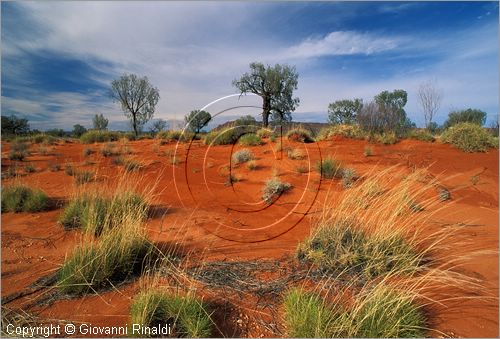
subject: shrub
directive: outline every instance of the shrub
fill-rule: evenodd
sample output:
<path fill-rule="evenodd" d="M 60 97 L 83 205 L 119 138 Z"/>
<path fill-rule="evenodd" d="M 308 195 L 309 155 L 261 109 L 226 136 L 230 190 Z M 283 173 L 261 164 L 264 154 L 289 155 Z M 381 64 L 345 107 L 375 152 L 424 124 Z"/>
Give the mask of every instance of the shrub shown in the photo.
<path fill-rule="evenodd" d="M 234 164 L 238 164 L 247 162 L 254 159 L 254 156 L 252 152 L 248 149 L 243 149 L 234 153 L 232 157 L 232 160 Z"/>
<path fill-rule="evenodd" d="M 289 140 L 299 142 L 305 143 L 309 143 L 314 141 L 309 132 L 309 131 L 306 130 L 300 127 L 292 129 L 291 129 L 286 135 Z"/>
<path fill-rule="evenodd" d="M 112 158 L 111 161 L 113 165 L 117 165 L 120 166 L 124 164 L 125 162 L 124 158 L 121 156 L 116 156 Z"/>
<path fill-rule="evenodd" d="M 288 150 L 287 155 L 289 159 L 294 160 L 303 160 L 305 157 L 305 155 L 303 151 L 299 149 L 290 149 L 292 150 Z"/>
<path fill-rule="evenodd" d="M 204 141 L 206 145 L 224 145 L 235 144 L 244 132 L 242 128 L 236 128 L 228 128 L 221 131 L 219 130 L 214 130 L 208 133 L 205 137 Z"/>
<path fill-rule="evenodd" d="M 308 165 L 304 164 L 301 164 L 299 165 L 295 168 L 296 172 L 301 174 L 308 173 L 309 171 Z"/>
<path fill-rule="evenodd" d="M 103 146 L 101 149 L 101 155 L 105 157 L 116 156 L 122 153 L 119 151 L 115 145 L 116 144 L 108 143 L 104 145 Z"/>
<path fill-rule="evenodd" d="M 291 183 L 282 182 L 278 177 L 273 177 L 266 182 L 263 191 L 262 199 L 269 204 L 271 203 L 285 192 L 289 191 L 292 187 Z"/>
<path fill-rule="evenodd" d="M 446 129 L 458 124 L 463 123 L 468 123 L 475 124 L 479 126 L 483 126 L 486 120 L 486 113 L 482 111 L 477 109 L 473 109 L 469 108 L 469 109 L 457 111 L 453 111 L 449 113 L 448 118 L 442 126 Z"/>
<path fill-rule="evenodd" d="M 1 208 L 2 212 L 37 212 L 45 210 L 48 208 L 48 198 L 45 193 L 39 190 L 35 190 L 20 184 L 14 184 L 3 188 L 2 191 Z"/>
<path fill-rule="evenodd" d="M 13 142 L 10 148 L 8 157 L 10 160 L 14 160 L 23 161 L 29 154 L 28 144 L 20 142 Z"/>
<path fill-rule="evenodd" d="M 349 188 L 353 186 L 354 182 L 358 177 L 358 176 L 354 169 L 348 168 L 346 168 L 342 170 L 342 183 L 344 188 Z"/>
<path fill-rule="evenodd" d="M 70 176 L 73 176 L 75 172 L 74 167 L 68 164 L 66 164 L 65 167 L 65 173 Z"/>
<path fill-rule="evenodd" d="M 31 164 L 26 164 L 24 167 L 24 171 L 27 173 L 32 173 L 36 172 L 36 171 L 35 167 Z"/>
<path fill-rule="evenodd" d="M 80 171 L 82 172 L 78 172 L 74 173 L 75 183 L 78 185 L 80 185 L 93 181 L 95 175 L 93 172 L 89 171 Z"/>
<path fill-rule="evenodd" d="M 257 162 L 254 160 L 252 160 L 247 163 L 247 169 L 251 171 L 256 170 L 258 167 Z"/>
<path fill-rule="evenodd" d="M 261 138 L 255 134 L 251 133 L 243 135 L 239 140 L 239 142 L 241 145 L 248 146 L 258 146 L 262 144 L 263 142 Z"/>
<path fill-rule="evenodd" d="M 324 128 L 320 131 L 316 140 L 325 140 L 330 138 L 334 136 L 341 136 L 346 138 L 361 139 L 365 138 L 366 134 L 358 125 L 335 125 L 330 127 Z"/>
<path fill-rule="evenodd" d="M 159 324 L 165 324 L 170 321 L 174 321 L 173 331 L 172 335 L 176 337 L 189 337 L 193 338 L 202 337 L 209 337 L 212 333 L 212 322 L 204 305 L 201 301 L 191 296 L 184 297 L 176 295 L 171 295 L 166 292 L 159 290 L 148 290 L 139 294 L 133 299 L 131 307 L 131 323 L 138 324 L 149 327 L 153 327 Z M 139 337 L 144 337 L 145 334 L 139 333 L 131 333 Z"/>
<path fill-rule="evenodd" d="M 263 128 L 261 128 L 255 133 L 261 138 L 269 138 L 274 133 L 271 130 Z"/>
<path fill-rule="evenodd" d="M 395 132 L 382 132 L 384 133 L 376 134 L 375 133 L 374 138 L 377 142 L 388 145 L 389 144 L 396 144 L 394 143 L 398 142 L 398 138 Z"/>
<path fill-rule="evenodd" d="M 48 165 L 49 170 L 52 172 L 56 172 L 60 171 L 61 167 L 60 164 L 54 162 L 50 162 Z"/>
<path fill-rule="evenodd" d="M 39 145 L 38 149 L 38 153 L 41 155 L 47 155 L 50 153 L 51 149 L 48 147 L 44 145 Z"/>
<path fill-rule="evenodd" d="M 445 187 L 441 187 L 438 189 L 439 197 L 440 201 L 446 201 L 451 199 L 451 195 L 450 191 L 446 188 Z"/>
<path fill-rule="evenodd" d="M 364 156 L 366 157 L 373 156 L 373 149 L 370 147 L 366 146 L 364 149 Z"/>
<path fill-rule="evenodd" d="M 330 157 L 326 158 L 318 161 L 316 165 L 317 170 L 320 174 L 322 178 L 330 179 L 335 178 L 341 178 L 343 170 L 340 162 Z"/>
<path fill-rule="evenodd" d="M 239 182 L 240 180 L 236 175 L 232 174 L 228 174 L 227 177 L 226 182 L 223 184 L 226 186 L 230 186 L 234 184 L 235 183 Z"/>
<path fill-rule="evenodd" d="M 90 156 L 93 152 L 94 151 L 90 148 L 85 148 L 83 152 L 83 154 L 85 157 Z"/>
<path fill-rule="evenodd" d="M 140 225 L 134 220 L 126 220 L 126 223 L 105 233 L 99 241 L 88 239 L 76 248 L 65 260 L 57 275 L 58 280 L 57 285 L 63 292 L 77 295 L 95 291 L 104 287 L 113 286 L 117 283 L 122 282 L 132 275 L 138 274 L 146 268 L 149 263 L 148 259 L 153 251 L 151 243 L 147 240 Z"/>
<path fill-rule="evenodd" d="M 157 138 L 167 140 L 173 140 L 181 142 L 186 142 L 190 141 L 194 139 L 195 135 L 193 132 L 178 130 L 172 130 L 168 131 L 164 131 L 160 132 L 157 134 Z"/>
<path fill-rule="evenodd" d="M 80 141 L 86 144 L 100 142 L 106 142 L 117 141 L 121 135 L 117 132 L 107 131 L 96 130 L 92 130 L 85 133 L 80 137 Z"/>
<path fill-rule="evenodd" d="M 427 142 L 433 142 L 436 140 L 435 139 L 430 131 L 425 129 L 411 129 L 413 130 L 409 131 L 408 136 L 409 138 Z"/>
<path fill-rule="evenodd" d="M 458 123 L 445 131 L 441 136 L 441 141 L 445 143 L 449 143 L 465 152 L 486 152 L 489 148 L 498 147 L 498 144 L 489 133 L 480 126 L 472 123 Z"/>

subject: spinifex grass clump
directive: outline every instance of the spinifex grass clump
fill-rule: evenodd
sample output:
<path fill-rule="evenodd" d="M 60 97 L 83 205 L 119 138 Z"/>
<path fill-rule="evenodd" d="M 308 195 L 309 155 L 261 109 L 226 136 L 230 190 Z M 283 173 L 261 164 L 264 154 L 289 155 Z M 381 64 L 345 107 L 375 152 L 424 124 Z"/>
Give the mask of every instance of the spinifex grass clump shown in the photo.
<path fill-rule="evenodd" d="M 212 321 L 202 301 L 192 296 L 187 296 L 173 295 L 161 290 L 155 289 L 142 292 L 135 297 L 131 306 L 131 323 L 136 324 L 144 324 L 142 326 L 153 327 L 159 324 L 164 325 L 168 323 L 172 324 L 172 331 L 171 335 L 175 337 L 189 337 L 193 338 L 202 337 L 209 337 L 212 332 Z M 153 336 L 146 333 L 131 333 L 136 337 L 148 337 Z"/>
<path fill-rule="evenodd" d="M 234 153 L 232 157 L 232 161 L 234 164 L 238 164 L 247 162 L 254 159 L 254 156 L 252 152 L 248 149 L 243 149 Z"/>
<path fill-rule="evenodd" d="M 301 127 L 297 127 L 288 131 L 287 135 L 286 135 L 288 139 L 292 141 L 305 143 L 309 143 L 314 141 L 309 131 Z"/>
<path fill-rule="evenodd" d="M 273 201 L 284 193 L 290 190 L 293 186 L 289 183 L 283 182 L 275 176 L 268 180 L 263 188 L 263 192 L 262 199 L 268 204 L 272 203 Z"/>
<path fill-rule="evenodd" d="M 488 149 L 493 147 L 498 148 L 498 139 L 493 138 L 487 131 L 480 126 L 472 123 L 459 123 L 447 129 L 441 136 L 441 141 L 445 143 L 449 143 L 465 152 L 486 152 Z"/>
<path fill-rule="evenodd" d="M 243 135 L 239 140 L 239 142 L 241 145 L 248 146 L 258 146 L 262 144 L 263 143 L 262 139 L 258 135 L 251 133 Z"/>
<path fill-rule="evenodd" d="M 384 337 L 389 338 L 423 337 L 425 333 L 425 318 L 420 308 L 415 302 L 412 292 L 397 291 L 387 286 L 384 282 L 363 288 L 361 292 L 348 303 L 338 298 L 331 300 L 325 299 L 319 294 L 298 289 L 292 289 L 284 297 L 284 319 L 289 337 L 322 337 L 347 338 L 351 337 L 372 338 Z"/>
<path fill-rule="evenodd" d="M 35 190 L 20 184 L 14 184 L 3 188 L 2 187 L 1 208 L 2 212 L 37 212 L 45 210 L 48 208 L 48 198 L 45 193 L 39 190 Z"/>
<path fill-rule="evenodd" d="M 119 192 L 112 197 L 104 197 L 96 193 L 83 193 L 73 199 L 65 208 L 58 221 L 67 229 L 81 228 L 87 233 L 98 236 L 105 230 L 114 228 L 125 222 L 127 218 L 132 218 L 140 222 L 146 218 L 148 210 L 148 206 L 144 198 L 137 194 L 129 191 Z"/>
<path fill-rule="evenodd" d="M 58 286 L 63 292 L 73 294 L 81 294 L 97 290 L 97 289 L 114 285 L 125 280 L 131 276 L 141 273 L 151 262 L 154 249 L 151 243 L 147 240 L 141 223 L 131 217 L 127 217 L 120 226 L 103 232 L 100 238 L 96 239 L 90 236 L 85 237 L 81 244 L 68 256 L 58 273 Z"/>
<path fill-rule="evenodd" d="M 93 130 L 85 133 L 80 137 L 80 141 L 85 144 L 88 144 L 98 142 L 105 142 L 116 141 L 120 138 L 120 133 L 111 131 L 105 131 Z"/>
<path fill-rule="evenodd" d="M 318 161 L 316 165 L 317 170 L 320 174 L 322 178 L 330 179 L 335 178 L 342 178 L 343 173 L 343 169 L 341 163 L 331 157 L 326 158 Z"/>
<path fill-rule="evenodd" d="M 9 152 L 8 158 L 11 160 L 15 160 L 22 161 L 30 154 L 29 152 L 29 148 L 28 144 L 21 142 L 12 142 L 11 145 Z"/>
<path fill-rule="evenodd" d="M 389 175 L 385 172 L 368 179 L 346 191 L 339 201 L 331 202 L 318 219 L 313 234 L 298 246 L 297 255 L 300 260 L 315 265 L 324 271 L 333 274 L 346 274 L 366 279 L 381 275 L 394 274 L 410 275 L 420 270 L 433 246 L 425 245 L 428 238 L 419 235 L 419 230 L 416 226 L 420 219 L 409 209 L 409 202 L 418 198 L 423 207 L 430 202 L 422 199 L 421 195 L 433 189 L 432 185 L 419 187 L 422 173 L 418 171 L 409 175 L 405 175 L 398 181 L 398 175 Z"/>

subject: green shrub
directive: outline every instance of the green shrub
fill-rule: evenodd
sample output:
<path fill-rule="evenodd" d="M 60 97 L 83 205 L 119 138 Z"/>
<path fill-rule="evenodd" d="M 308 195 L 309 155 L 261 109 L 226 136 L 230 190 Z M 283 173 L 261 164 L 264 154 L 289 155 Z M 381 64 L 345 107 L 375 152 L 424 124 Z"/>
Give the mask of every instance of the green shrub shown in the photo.
<path fill-rule="evenodd" d="M 35 190 L 19 184 L 14 184 L 3 188 L 2 191 L 1 208 L 2 212 L 37 212 L 45 210 L 48 208 L 48 198 L 45 193 L 39 190 Z"/>
<path fill-rule="evenodd" d="M 474 124 L 479 126 L 483 126 L 486 121 L 487 114 L 483 111 L 477 109 L 473 109 L 469 108 L 470 109 L 461 110 L 457 111 L 453 111 L 448 114 L 448 119 L 444 122 L 443 127 L 446 129 L 458 124 L 463 123 L 469 123 Z"/>
<path fill-rule="evenodd" d="M 263 191 L 262 199 L 269 204 L 271 203 L 285 192 L 289 191 L 292 187 L 291 183 L 281 182 L 280 178 L 274 177 L 266 181 L 266 182 L 264 187 L 262 191 Z"/>
<path fill-rule="evenodd" d="M 445 143 L 449 143 L 465 152 L 486 152 L 489 148 L 498 147 L 498 143 L 487 131 L 477 124 L 471 123 L 458 123 L 445 131 L 441 136 L 441 141 Z"/>
<path fill-rule="evenodd" d="M 414 139 L 427 142 L 433 142 L 436 140 L 435 139 L 430 131 L 426 129 L 411 129 L 408 134 L 408 138 Z"/>
<path fill-rule="evenodd" d="M 273 132 L 269 129 L 261 128 L 255 133 L 261 138 L 267 138 L 271 137 L 272 134 L 273 136 Z"/>
<path fill-rule="evenodd" d="M 298 165 L 295 169 L 297 173 L 301 174 L 308 173 L 309 171 L 309 169 L 307 165 L 305 164 L 302 164 Z"/>
<path fill-rule="evenodd" d="M 321 160 L 317 162 L 316 167 L 317 170 L 320 174 L 322 178 L 330 179 L 335 178 L 341 178 L 343 170 L 342 166 L 340 162 L 330 157 Z"/>
<path fill-rule="evenodd" d="M 12 142 L 10 148 L 8 157 L 10 160 L 14 160 L 23 161 L 26 157 L 30 155 L 29 151 L 29 147 L 28 144 L 21 142 Z"/>
<path fill-rule="evenodd" d="M 246 134 L 242 136 L 239 140 L 239 142 L 241 145 L 248 146 L 257 146 L 262 145 L 263 142 L 261 138 L 255 134 L 251 133 L 250 134 Z"/>
<path fill-rule="evenodd" d="M 244 132 L 242 128 L 234 127 L 236 128 L 228 128 L 221 131 L 219 130 L 214 130 L 210 132 L 205 136 L 204 143 L 207 145 L 224 145 L 235 144 Z"/>
<path fill-rule="evenodd" d="M 157 134 L 157 138 L 165 140 L 184 142 L 188 142 L 196 138 L 194 133 L 189 131 L 175 130 L 170 130 L 168 131 L 162 131 Z"/>
<path fill-rule="evenodd" d="M 93 172 L 89 171 L 83 171 L 79 172 L 74 172 L 74 176 L 75 182 L 77 185 L 80 185 L 93 181 L 95 175 Z"/>
<path fill-rule="evenodd" d="M 143 326 L 152 327 L 158 324 L 165 324 L 172 319 L 174 323 L 172 336 L 176 337 L 188 337 L 192 338 L 205 337 L 209 337 L 212 333 L 212 321 L 202 301 L 190 296 L 185 297 L 176 295 L 171 295 L 166 292 L 159 290 L 148 290 L 139 294 L 133 299 L 131 307 L 131 323 L 136 324 L 142 324 Z M 131 332 L 132 336 L 141 337 L 150 337 L 147 334 Z"/>
<path fill-rule="evenodd" d="M 234 164 L 238 164 L 247 162 L 254 159 L 254 156 L 252 152 L 248 149 L 243 149 L 234 153 L 232 157 L 232 160 Z"/>
<path fill-rule="evenodd" d="M 116 132 L 108 131 L 95 130 L 91 130 L 83 134 L 80 138 L 81 142 L 86 144 L 100 142 L 106 142 L 117 141 L 120 137 L 120 133 Z"/>
<path fill-rule="evenodd" d="M 32 173 L 36 172 L 36 168 L 31 164 L 26 164 L 24 167 L 24 171 L 27 173 Z"/>
<path fill-rule="evenodd" d="M 289 140 L 299 142 L 305 143 L 309 143 L 314 141 L 310 134 L 310 132 L 300 127 L 289 130 L 286 135 Z"/>
<path fill-rule="evenodd" d="M 382 132 L 384 133 L 375 134 L 374 137 L 375 141 L 380 143 L 388 145 L 397 143 L 398 142 L 398 138 L 395 132 Z"/>
<path fill-rule="evenodd" d="M 347 125 L 343 124 L 341 125 L 336 125 L 324 128 L 320 131 L 316 140 L 325 140 L 330 138 L 334 136 L 341 136 L 346 138 L 361 139 L 366 138 L 366 133 L 357 125 Z"/>

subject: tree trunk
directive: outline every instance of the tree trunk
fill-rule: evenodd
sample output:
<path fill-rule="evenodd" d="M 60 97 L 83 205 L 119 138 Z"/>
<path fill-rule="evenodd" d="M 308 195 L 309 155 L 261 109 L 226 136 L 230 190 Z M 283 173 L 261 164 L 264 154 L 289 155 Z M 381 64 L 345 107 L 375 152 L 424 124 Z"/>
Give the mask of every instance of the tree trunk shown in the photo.
<path fill-rule="evenodd" d="M 132 116 L 133 116 L 133 127 L 136 138 L 138 136 L 137 125 L 136 117 L 134 113 Z"/>
<path fill-rule="evenodd" d="M 268 127 L 270 111 L 271 111 L 271 107 L 270 98 L 266 97 L 264 97 L 263 100 L 263 110 L 262 114 L 263 118 L 263 124 L 264 128 L 266 128 Z"/>

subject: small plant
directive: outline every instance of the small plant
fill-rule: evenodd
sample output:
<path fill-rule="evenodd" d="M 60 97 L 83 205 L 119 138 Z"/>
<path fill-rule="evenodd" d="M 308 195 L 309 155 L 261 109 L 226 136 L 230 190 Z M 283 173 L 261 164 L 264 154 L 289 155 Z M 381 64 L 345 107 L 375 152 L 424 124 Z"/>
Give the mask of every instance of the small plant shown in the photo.
<path fill-rule="evenodd" d="M 127 159 L 124 163 L 124 169 L 128 172 L 137 171 L 141 168 L 141 164 L 131 159 Z"/>
<path fill-rule="evenodd" d="M 493 138 L 487 131 L 480 126 L 473 123 L 466 122 L 457 124 L 447 129 L 441 136 L 441 141 L 445 143 L 449 143 L 453 145 L 457 148 L 465 152 L 485 152 L 490 148 L 498 148 L 498 141 Z"/>
<path fill-rule="evenodd" d="M 90 156 L 93 152 L 94 151 L 90 148 L 85 148 L 83 152 L 84 157 L 86 157 Z"/>
<path fill-rule="evenodd" d="M 123 157 L 121 156 L 116 156 L 111 159 L 111 163 L 114 165 L 120 166 L 124 164 L 124 162 L 125 162 Z"/>
<path fill-rule="evenodd" d="M 367 157 L 373 156 L 373 149 L 371 147 L 367 146 L 364 149 L 364 156 Z"/>
<path fill-rule="evenodd" d="M 292 150 L 288 150 L 287 154 L 289 159 L 294 160 L 303 160 L 305 157 L 305 155 L 303 151 L 299 149 L 290 149 Z"/>
<path fill-rule="evenodd" d="M 275 136 L 277 135 L 272 134 L 269 138 L 271 142 L 275 142 L 277 137 Z"/>
<path fill-rule="evenodd" d="M 105 157 L 107 157 L 116 156 L 121 154 L 119 150 L 117 149 L 115 145 L 111 143 L 108 143 L 104 145 L 101 150 L 101 154 Z"/>
<path fill-rule="evenodd" d="M 266 182 L 264 187 L 262 191 L 263 191 L 262 199 L 268 204 L 272 203 L 276 199 L 284 193 L 290 190 L 293 186 L 289 183 L 283 182 L 277 177 L 273 177 Z"/>
<path fill-rule="evenodd" d="M 57 172 L 61 170 L 61 168 L 60 164 L 53 162 L 49 162 L 48 167 L 51 172 Z"/>
<path fill-rule="evenodd" d="M 340 124 L 342 125 L 335 125 L 321 129 L 316 139 L 318 141 L 325 140 L 329 139 L 334 136 L 341 136 L 347 138 L 358 139 L 362 139 L 366 137 L 366 133 L 357 125 Z"/>
<path fill-rule="evenodd" d="M 32 173 L 36 172 L 36 171 L 35 167 L 31 164 L 26 164 L 24 167 L 24 171 L 27 173 Z"/>
<path fill-rule="evenodd" d="M 288 139 L 292 141 L 305 143 L 309 143 L 314 141 L 309 132 L 303 128 L 299 127 L 300 128 L 295 128 L 288 131 L 287 135 L 286 135 Z"/>
<path fill-rule="evenodd" d="M 232 157 L 232 160 L 234 164 L 238 164 L 247 162 L 254 159 L 253 153 L 248 149 L 243 149 L 234 153 Z"/>
<path fill-rule="evenodd" d="M 37 212 L 45 210 L 48 208 L 48 198 L 45 193 L 39 190 L 35 190 L 20 184 L 16 184 L 7 186 L 2 189 L 2 193 L 1 208 L 2 212 Z"/>
<path fill-rule="evenodd" d="M 408 137 L 412 139 L 414 139 L 427 142 L 433 142 L 436 140 L 435 139 L 430 131 L 426 129 L 413 129 L 408 133 Z"/>
<path fill-rule="evenodd" d="M 226 186 L 231 186 L 235 183 L 239 182 L 240 180 L 236 175 L 232 174 L 229 174 L 228 173 L 226 182 L 223 184 Z"/>
<path fill-rule="evenodd" d="M 69 176 L 73 176 L 75 172 L 74 168 L 70 164 L 66 164 L 65 167 L 65 173 Z"/>
<path fill-rule="evenodd" d="M 51 148 L 44 145 L 39 145 L 38 148 L 38 153 L 43 156 L 47 155 L 51 152 Z"/>
<path fill-rule="evenodd" d="M 29 153 L 28 144 L 21 142 L 12 142 L 8 157 L 11 160 L 23 161 L 26 157 L 30 155 Z"/>
<path fill-rule="evenodd" d="M 93 181 L 95 175 L 93 172 L 89 171 L 80 171 L 82 172 L 78 172 L 74 173 L 75 183 L 78 185 L 80 185 Z"/>
<path fill-rule="evenodd" d="M 342 171 L 342 183 L 344 188 L 350 188 L 353 186 L 354 182 L 358 177 L 358 176 L 354 169 L 350 168 L 344 168 Z"/>
<path fill-rule="evenodd" d="M 263 128 L 259 129 L 256 133 L 258 137 L 263 138 L 269 138 L 274 133 L 271 130 Z"/>
<path fill-rule="evenodd" d="M 173 320 L 173 331 L 172 335 L 175 337 L 183 337 L 198 338 L 209 337 L 212 333 L 212 322 L 204 304 L 199 300 L 191 296 L 187 296 L 171 295 L 161 290 L 150 289 L 140 293 L 133 299 L 131 307 L 131 322 L 145 326 L 152 327 L 159 323 L 165 324 Z M 131 333 L 142 338 L 145 334 L 137 333 Z"/>
<path fill-rule="evenodd" d="M 412 199 L 408 201 L 408 205 L 411 211 L 415 213 L 419 212 L 424 211 L 424 207 L 416 201 Z"/>
<path fill-rule="evenodd" d="M 253 171 L 257 169 L 258 167 L 257 162 L 254 160 L 252 160 L 247 163 L 247 169 L 251 171 Z"/>
<path fill-rule="evenodd" d="M 239 143 L 244 146 L 257 146 L 262 145 L 263 141 L 262 140 L 258 135 L 251 133 L 250 134 L 246 134 L 242 136 L 239 140 Z"/>
<path fill-rule="evenodd" d="M 301 174 L 308 173 L 309 171 L 309 166 L 306 164 L 301 164 L 299 165 L 298 165 L 295 169 L 297 173 Z"/>
<path fill-rule="evenodd" d="M 374 137 L 377 142 L 387 145 L 396 144 L 394 143 L 398 142 L 398 138 L 395 132 L 383 132 L 383 133 L 375 135 L 375 137 Z"/>
<path fill-rule="evenodd" d="M 16 167 L 11 166 L 7 168 L 7 170 L 2 172 L 2 178 L 5 179 L 16 177 Z"/>
<path fill-rule="evenodd" d="M 319 160 L 316 165 L 317 170 L 320 174 L 322 178 L 330 179 L 335 178 L 342 178 L 342 173 L 343 171 L 342 166 L 340 162 L 330 157 L 328 157 L 325 159 Z"/>
<path fill-rule="evenodd" d="M 446 188 L 445 187 L 441 187 L 438 189 L 439 197 L 440 201 L 446 201 L 451 199 L 451 195 L 450 191 Z"/>

